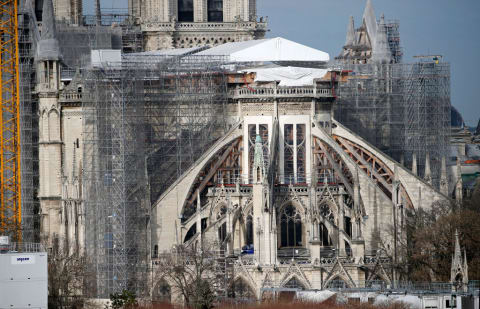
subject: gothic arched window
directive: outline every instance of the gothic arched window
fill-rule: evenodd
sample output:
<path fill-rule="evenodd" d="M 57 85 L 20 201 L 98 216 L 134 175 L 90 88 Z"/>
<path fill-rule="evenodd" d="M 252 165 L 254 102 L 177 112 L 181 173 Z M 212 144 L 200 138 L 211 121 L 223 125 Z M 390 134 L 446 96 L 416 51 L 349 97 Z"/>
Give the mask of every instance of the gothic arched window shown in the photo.
<path fill-rule="evenodd" d="M 330 238 L 328 229 L 326 227 L 323 223 L 320 223 L 319 226 L 319 238 L 322 246 L 332 246 L 332 242 Z"/>
<path fill-rule="evenodd" d="M 208 0 L 208 22 L 223 22 L 223 0 Z"/>
<path fill-rule="evenodd" d="M 252 215 L 248 215 L 247 219 L 246 220 L 246 229 L 245 245 L 252 245 L 253 243 L 253 220 Z"/>
<path fill-rule="evenodd" d="M 304 290 L 306 289 L 304 285 L 294 276 L 284 285 L 285 288 L 289 288 L 294 289 Z"/>
<path fill-rule="evenodd" d="M 302 247 L 302 227 L 301 216 L 293 205 L 287 205 L 283 210 L 280 217 L 281 233 L 281 247 Z"/>
<path fill-rule="evenodd" d="M 352 222 L 350 217 L 346 216 L 344 218 L 344 226 L 345 232 L 348 236 L 352 237 Z"/>
<path fill-rule="evenodd" d="M 194 20 L 194 11 L 193 0 L 178 0 L 178 21 L 181 22 L 193 22 Z"/>
<path fill-rule="evenodd" d="M 169 303 L 171 300 L 171 289 L 169 284 L 163 279 L 157 284 L 152 296 L 153 303 Z"/>
<path fill-rule="evenodd" d="M 218 233 L 219 241 L 223 243 L 225 240 L 227 235 L 226 223 L 223 223 L 218 229 Z"/>

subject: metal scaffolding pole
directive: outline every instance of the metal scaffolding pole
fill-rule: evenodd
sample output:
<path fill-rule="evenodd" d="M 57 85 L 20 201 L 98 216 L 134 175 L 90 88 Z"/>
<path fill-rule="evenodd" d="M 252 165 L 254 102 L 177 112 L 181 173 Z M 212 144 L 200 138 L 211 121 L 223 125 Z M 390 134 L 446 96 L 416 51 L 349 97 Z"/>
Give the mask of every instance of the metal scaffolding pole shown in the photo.
<path fill-rule="evenodd" d="M 140 295 L 147 292 L 145 278 L 148 269 L 147 258 L 150 250 L 147 235 L 151 204 L 203 154 L 228 129 L 224 117 L 226 98 L 226 77 L 220 65 L 225 59 L 217 57 L 188 56 L 184 57 L 148 56 L 137 54 L 124 54 L 121 63 L 112 63 L 108 67 L 87 69 L 84 74 L 85 95 L 83 104 L 84 138 L 84 193 L 87 228 L 87 254 L 95 263 L 97 296 L 104 297 L 124 289 L 135 291 Z"/>

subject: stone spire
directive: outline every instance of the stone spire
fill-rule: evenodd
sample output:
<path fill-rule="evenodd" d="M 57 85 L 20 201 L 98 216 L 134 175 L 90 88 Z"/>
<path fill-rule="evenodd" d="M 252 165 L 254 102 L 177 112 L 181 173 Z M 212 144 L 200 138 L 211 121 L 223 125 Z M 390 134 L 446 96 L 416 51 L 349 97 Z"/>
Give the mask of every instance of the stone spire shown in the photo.
<path fill-rule="evenodd" d="M 254 152 L 253 177 L 254 175 L 253 182 L 256 183 L 261 183 L 264 181 L 265 173 L 265 168 L 263 150 L 262 138 L 258 133 L 256 136 Z"/>
<path fill-rule="evenodd" d="M 366 28 L 371 42 L 373 45 L 376 39 L 377 27 L 377 25 L 376 18 L 372 2 L 372 0 L 367 0 L 367 1 L 363 16 L 363 24 Z"/>
<path fill-rule="evenodd" d="M 428 152 L 426 153 L 425 166 L 424 180 L 431 185 L 432 185 L 432 174 L 430 164 L 430 156 Z"/>
<path fill-rule="evenodd" d="M 441 165 L 441 170 L 440 189 L 441 193 L 448 196 L 449 191 L 448 188 L 448 180 L 447 173 L 446 160 L 445 156 L 442 156 Z"/>
<path fill-rule="evenodd" d="M 36 61 L 49 61 L 47 60 L 58 61 L 62 59 L 56 33 L 56 27 L 54 11 L 52 0 L 44 0 L 43 3 L 42 26 L 41 36 L 38 44 L 36 56 Z"/>
<path fill-rule="evenodd" d="M 353 16 L 350 16 L 350 19 L 349 24 L 347 30 L 347 34 L 346 39 L 345 46 L 351 46 L 355 44 L 355 35 L 354 20 Z"/>
<path fill-rule="evenodd" d="M 452 258 L 451 273 L 451 277 L 452 289 L 455 291 L 462 291 L 462 289 L 465 293 L 468 289 L 468 267 L 466 255 L 466 250 L 464 250 L 464 256 L 462 260 L 462 254 L 459 241 L 459 235 L 457 229 L 455 232 L 455 243 L 454 254 Z"/>
<path fill-rule="evenodd" d="M 379 63 L 390 63 L 392 59 L 392 56 L 387 36 L 387 31 L 383 13 L 377 28 L 375 40 L 371 42 L 373 43 L 372 57 L 372 61 Z"/>
<path fill-rule="evenodd" d="M 463 186 L 462 175 L 460 159 L 461 158 L 457 157 L 457 178 L 455 192 L 456 202 L 459 204 L 461 204 L 463 199 Z"/>

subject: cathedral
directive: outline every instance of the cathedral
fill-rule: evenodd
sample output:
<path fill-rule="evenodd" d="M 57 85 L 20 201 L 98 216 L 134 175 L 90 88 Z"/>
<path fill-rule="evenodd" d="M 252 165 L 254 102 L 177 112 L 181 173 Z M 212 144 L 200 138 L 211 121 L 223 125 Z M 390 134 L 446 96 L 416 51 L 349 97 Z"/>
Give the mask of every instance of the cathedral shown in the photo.
<path fill-rule="evenodd" d="M 35 56 L 37 79 L 35 93 L 38 97 L 39 137 L 40 210 L 42 238 L 52 244 L 58 240 L 66 249 L 89 252 L 89 244 L 88 203 L 93 187 L 85 177 L 87 156 L 94 156 L 85 148 L 87 127 L 92 125 L 85 117 L 85 101 L 89 93 L 84 72 L 90 70 L 119 72 L 114 63 L 148 56 L 177 57 L 188 60 L 221 57 L 227 64 L 224 74 L 226 87 L 222 118 L 229 127 L 195 157 L 194 163 L 160 191 L 150 181 L 147 189 L 159 191 L 158 195 L 147 193 L 137 199 L 148 205 L 146 236 L 147 263 L 155 274 L 158 259 L 175 246 L 206 242 L 213 243 L 232 260 L 232 283 L 245 287 L 247 297 L 261 299 L 273 291 L 285 289 L 325 289 L 331 287 L 364 288 L 380 283 L 390 286 L 400 279 L 392 267 L 401 260 L 398 243 L 406 238 L 406 216 L 414 210 L 449 201 L 447 168 L 442 168 L 443 189 L 436 188 L 428 179 L 429 169 L 420 177 L 416 168 L 395 160 L 335 119 L 334 112 L 341 86 L 352 78 L 350 72 L 331 65 L 328 53 L 282 38 L 263 39 L 267 24 L 256 16 L 256 0 L 145 0 L 129 2 L 129 13 L 144 32 L 144 52 L 125 54 L 118 50 L 92 50 L 90 67 L 62 77 L 63 56 L 56 34 L 56 21 L 67 20 L 73 24 L 78 23 L 78 12 L 82 7 L 74 1 L 44 0 L 42 29 Z M 371 1 L 367 1 L 362 27 L 355 29 L 352 19 L 348 27 L 346 44 L 337 60 L 346 63 L 397 63 L 402 56 L 396 47 L 394 25 L 375 18 Z M 153 299 L 174 301 L 176 296 L 170 294 L 169 281 L 159 280 L 151 283 L 149 293 Z M 109 254 L 118 254 L 114 224 L 108 235 L 95 236 Z M 114 166 L 100 174 L 95 193 L 100 194 L 100 186 L 115 186 Z M 161 93 L 174 83 L 166 77 L 161 87 L 149 76 L 152 89 L 143 86 L 145 93 Z M 108 284 L 102 296 L 107 295 L 118 276 L 109 274 Z M 104 225 L 116 219 L 116 212 L 105 214 Z M 158 119 L 166 127 L 173 127 L 167 116 Z M 179 115 L 182 124 L 189 121 L 187 116 Z M 163 137 L 165 143 L 172 144 L 172 137 Z M 115 122 L 105 130 L 116 131 Z M 109 160 L 115 161 L 115 154 L 109 153 Z M 457 251 L 455 261 L 462 263 Z M 91 165 L 99 166 L 106 162 L 95 162 Z M 149 143 L 146 136 L 140 142 Z M 111 147 L 118 141 L 112 138 Z"/>

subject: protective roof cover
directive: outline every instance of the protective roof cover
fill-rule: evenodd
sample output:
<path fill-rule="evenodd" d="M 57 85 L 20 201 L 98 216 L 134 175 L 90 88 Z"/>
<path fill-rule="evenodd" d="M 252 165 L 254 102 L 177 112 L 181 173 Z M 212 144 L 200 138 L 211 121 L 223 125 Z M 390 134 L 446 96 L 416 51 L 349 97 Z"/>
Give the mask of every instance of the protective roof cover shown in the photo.
<path fill-rule="evenodd" d="M 299 67 L 292 67 L 287 67 L 259 68 L 246 69 L 241 71 L 247 73 L 256 73 L 255 82 L 266 82 L 279 81 L 279 86 L 311 86 L 314 79 L 323 78 L 328 71 L 329 70 L 324 69 L 320 69 Z"/>
<path fill-rule="evenodd" d="M 208 55 L 229 56 L 231 62 L 328 62 L 330 59 L 328 53 L 279 37 L 276 38 L 226 43 L 198 53 L 198 55 Z"/>

